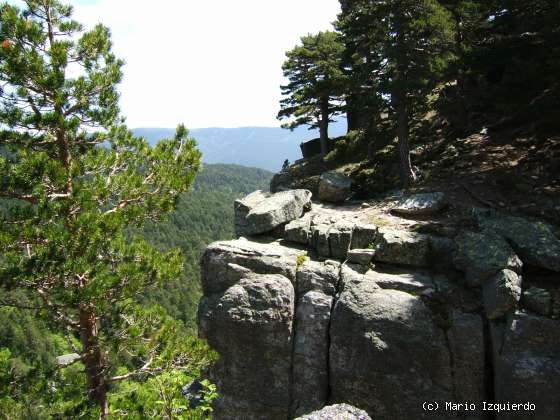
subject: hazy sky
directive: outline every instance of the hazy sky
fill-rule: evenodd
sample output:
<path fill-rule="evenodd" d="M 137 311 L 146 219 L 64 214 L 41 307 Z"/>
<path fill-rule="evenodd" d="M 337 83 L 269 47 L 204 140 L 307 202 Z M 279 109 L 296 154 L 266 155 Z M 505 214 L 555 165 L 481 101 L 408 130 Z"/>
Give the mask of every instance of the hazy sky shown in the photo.
<path fill-rule="evenodd" d="M 116 55 L 125 59 L 124 80 L 121 86 L 121 107 L 130 127 L 174 127 L 179 121 L 191 128 L 216 126 L 233 127 L 252 125 L 263 126 L 276 126 L 280 124 L 275 118 L 279 108 L 280 86 L 283 82 L 281 66 L 285 58 L 284 53 L 299 41 L 299 37 L 308 33 L 332 28 L 331 24 L 339 10 L 339 0 L 74 0 L 76 19 L 88 27 L 100 21 L 111 29 Z"/>

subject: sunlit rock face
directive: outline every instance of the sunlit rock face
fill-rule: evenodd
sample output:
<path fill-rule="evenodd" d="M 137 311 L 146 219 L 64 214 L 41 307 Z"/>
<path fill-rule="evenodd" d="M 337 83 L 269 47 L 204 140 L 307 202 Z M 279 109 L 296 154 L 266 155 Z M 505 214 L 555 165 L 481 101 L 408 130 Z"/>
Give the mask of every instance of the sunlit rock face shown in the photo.
<path fill-rule="evenodd" d="M 222 357 L 208 372 L 220 391 L 213 417 L 219 419 L 363 419 L 434 418 L 434 413 L 425 409 L 424 402 L 438 403 L 440 418 L 485 419 L 488 413 L 483 411 L 483 402 L 535 402 L 535 412 L 523 413 L 523 418 L 560 419 L 558 400 L 560 393 L 560 283 L 558 279 L 556 249 L 558 242 L 548 227 L 515 219 L 511 227 L 530 226 L 527 236 L 507 231 L 503 221 L 475 219 L 472 223 L 443 229 L 441 233 L 428 233 L 427 224 L 391 214 L 392 205 L 352 206 L 329 206 L 313 203 L 292 220 L 283 222 L 264 235 L 210 244 L 201 260 L 203 296 L 199 306 L 199 332 Z M 240 201 L 248 208 L 270 198 L 267 194 L 257 193 Z M 518 418 L 519 413 L 500 412 L 496 419 Z M 545 270 L 537 282 L 529 268 Z"/>
<path fill-rule="evenodd" d="M 381 289 L 368 275 L 357 281 L 345 282 L 342 292 L 334 308 L 331 323 L 330 371 L 332 393 L 331 398 L 335 401 L 344 401 L 365 409 L 375 418 L 401 418 L 422 417 L 417 408 L 426 400 L 447 400 L 453 398 L 453 389 L 449 350 L 447 346 L 444 332 L 433 323 L 430 310 L 420 297 L 393 289 Z"/>
<path fill-rule="evenodd" d="M 246 236 L 262 234 L 271 231 L 277 227 L 285 224 L 302 216 L 305 210 L 309 209 L 311 202 L 311 191 L 300 189 L 302 190 L 295 190 L 283 191 L 273 194 L 256 191 L 243 199 L 235 201 L 235 222 L 236 232 L 238 236 Z"/>

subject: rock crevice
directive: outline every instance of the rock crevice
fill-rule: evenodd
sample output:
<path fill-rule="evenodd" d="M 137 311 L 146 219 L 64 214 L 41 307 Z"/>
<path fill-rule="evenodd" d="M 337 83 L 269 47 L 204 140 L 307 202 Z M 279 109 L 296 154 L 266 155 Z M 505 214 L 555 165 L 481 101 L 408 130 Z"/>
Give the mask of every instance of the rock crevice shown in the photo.
<path fill-rule="evenodd" d="M 202 257 L 202 283 L 204 295 L 199 305 L 199 332 L 222 357 L 209 373 L 220 389 L 214 415 L 218 419 L 290 419 L 320 410 L 328 404 L 347 403 L 366 411 L 374 419 L 433 418 L 433 413 L 422 410 L 425 401 L 474 403 L 477 411 L 446 411 L 445 418 L 487 419 L 487 413 L 481 412 L 482 402 L 534 402 L 537 410 L 523 418 L 548 419 L 560 418 L 560 407 L 553 395 L 560 395 L 560 353 L 560 323 L 555 317 L 553 297 L 558 295 L 558 282 L 540 283 L 534 288 L 523 272 L 523 264 L 539 264 L 546 270 L 557 269 L 557 240 L 546 227 L 529 230 L 531 238 L 525 240 L 518 234 L 503 234 L 505 228 L 498 222 L 479 222 L 480 229 L 440 239 L 408 229 L 401 223 L 379 225 L 352 217 L 339 217 L 338 211 L 314 210 L 281 222 L 282 231 L 269 227 L 280 239 L 241 239 L 211 244 Z M 531 239 L 536 246 L 548 245 L 550 250 L 531 250 Z M 242 227 L 245 208 L 239 206 L 238 223 Z M 509 419 L 512 413 L 499 413 L 495 418 Z M 260 197 L 243 200 L 247 203 L 267 198 Z M 274 207 L 260 201 L 260 208 Z M 453 267 L 448 273 L 438 267 Z M 430 264 L 437 257 L 441 264 Z"/>

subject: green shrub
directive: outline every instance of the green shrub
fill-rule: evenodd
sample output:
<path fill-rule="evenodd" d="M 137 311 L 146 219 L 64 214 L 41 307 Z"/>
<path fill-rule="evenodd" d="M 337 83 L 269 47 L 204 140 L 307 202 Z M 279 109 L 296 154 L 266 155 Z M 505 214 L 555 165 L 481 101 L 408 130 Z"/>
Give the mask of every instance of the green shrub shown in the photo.
<path fill-rule="evenodd" d="M 325 160 L 330 163 L 338 164 L 361 160 L 367 156 L 367 139 L 364 130 L 353 130 L 345 135 L 334 140 L 334 145 L 331 151 L 326 155 Z"/>

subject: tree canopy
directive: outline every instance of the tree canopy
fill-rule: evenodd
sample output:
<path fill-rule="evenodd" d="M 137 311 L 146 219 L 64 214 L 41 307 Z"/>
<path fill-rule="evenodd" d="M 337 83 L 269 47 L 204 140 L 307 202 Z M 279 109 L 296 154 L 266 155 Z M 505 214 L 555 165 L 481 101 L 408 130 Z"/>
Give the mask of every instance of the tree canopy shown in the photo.
<path fill-rule="evenodd" d="M 310 34 L 301 38 L 301 43 L 286 53 L 287 58 L 282 67 L 285 76 L 290 82 L 286 85 L 281 87 L 282 93 L 286 97 L 281 100 L 281 109 L 278 114 L 279 119 L 293 118 L 283 127 L 292 128 L 302 125 L 308 125 L 312 128 L 320 128 L 321 150 L 323 157 L 328 151 L 328 124 L 334 116 L 342 112 L 343 93 L 345 79 L 342 67 L 342 53 L 344 48 L 339 35 L 334 32 L 328 31 L 318 33 L 314 35 Z"/>
<path fill-rule="evenodd" d="M 122 62 L 112 54 L 109 30 L 100 24 L 88 32 L 71 17 L 73 9 L 54 0 L 26 0 L 22 9 L 6 4 L 0 5 L 0 83 L 0 137 L 4 151 L 0 164 L 0 194 L 8 203 L 0 228 L 0 278 L 4 289 L 25 291 L 51 322 L 67 333 L 73 349 L 84 367 L 88 400 L 104 419 L 109 415 L 107 392 L 117 382 L 180 368 L 190 357 L 184 345 L 176 342 L 175 326 L 157 308 L 147 309 L 139 305 L 139 296 L 151 287 L 179 277 L 183 260 L 177 251 L 162 252 L 149 245 L 141 235 L 131 233 L 146 222 L 160 220 L 163 214 L 174 208 L 181 193 L 189 188 L 200 165 L 200 153 L 183 125 L 178 126 L 175 136 L 152 147 L 143 139 L 133 137 L 126 127 L 119 111 L 117 85 L 122 77 Z M 127 363 L 117 372 L 117 360 Z"/>
<path fill-rule="evenodd" d="M 369 94 L 378 100 L 380 95 L 390 100 L 390 108 L 395 122 L 399 144 L 399 153 L 401 165 L 401 178 L 406 185 L 412 182 L 416 179 L 410 160 L 409 141 L 409 132 L 410 120 L 426 102 L 426 95 L 436 86 L 452 57 L 451 48 L 453 33 L 451 14 L 435 0 L 407 1 L 400 0 L 380 1 L 363 1 L 341 1 L 342 11 L 337 25 L 351 54 L 354 70 L 359 75 L 355 82 L 376 90 Z M 379 111 L 380 107 L 374 107 L 373 111 Z"/>
<path fill-rule="evenodd" d="M 336 82 L 329 91 L 336 100 L 332 109 L 347 114 L 348 130 L 358 132 L 338 141 L 334 148 L 345 149 L 351 143 L 367 143 L 368 157 L 372 158 L 380 148 L 390 145 L 400 163 L 400 176 L 403 184 L 408 185 L 418 178 L 410 153 L 410 142 L 417 138 L 424 121 L 438 119 L 456 135 L 462 136 L 498 122 L 542 120 L 544 128 L 556 125 L 554 113 L 560 103 L 560 89 L 557 79 L 560 60 L 557 23 L 560 16 L 560 3 L 548 0 L 529 2 L 518 0 L 420 0 L 340 0 L 341 12 L 334 23 L 336 33 L 328 36 L 336 40 L 337 47 L 330 49 L 329 59 L 314 53 L 320 35 L 310 35 L 302 40 L 302 44 L 287 53 L 288 58 L 283 68 L 291 83 L 282 88 L 285 96 L 279 118 L 294 118 L 292 124 L 316 124 L 328 120 L 321 117 L 315 82 L 327 80 L 309 71 L 323 69 L 326 61 L 336 75 L 327 79 Z M 366 149 L 361 144 L 350 148 Z"/>

